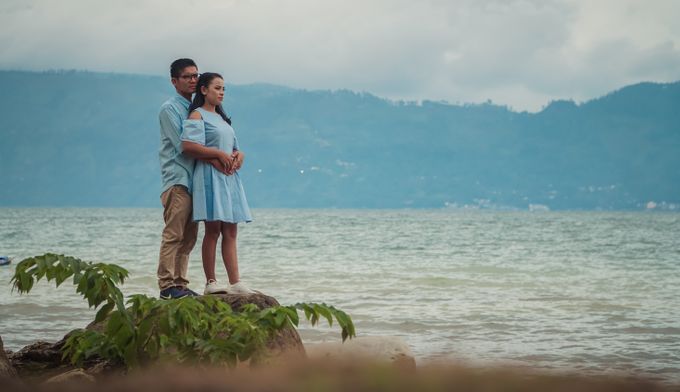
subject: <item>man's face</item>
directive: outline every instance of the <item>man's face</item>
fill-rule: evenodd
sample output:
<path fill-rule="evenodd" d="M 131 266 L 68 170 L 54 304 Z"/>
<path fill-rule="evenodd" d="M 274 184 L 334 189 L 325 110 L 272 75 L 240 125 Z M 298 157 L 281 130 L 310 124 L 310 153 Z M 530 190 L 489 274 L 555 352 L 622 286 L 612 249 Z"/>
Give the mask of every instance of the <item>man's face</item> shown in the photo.
<path fill-rule="evenodd" d="M 199 76 L 197 67 L 193 66 L 190 66 L 183 69 L 180 74 L 179 78 L 172 78 L 171 81 L 173 85 L 176 89 L 178 93 L 183 94 L 192 94 L 195 92 L 197 81 Z"/>

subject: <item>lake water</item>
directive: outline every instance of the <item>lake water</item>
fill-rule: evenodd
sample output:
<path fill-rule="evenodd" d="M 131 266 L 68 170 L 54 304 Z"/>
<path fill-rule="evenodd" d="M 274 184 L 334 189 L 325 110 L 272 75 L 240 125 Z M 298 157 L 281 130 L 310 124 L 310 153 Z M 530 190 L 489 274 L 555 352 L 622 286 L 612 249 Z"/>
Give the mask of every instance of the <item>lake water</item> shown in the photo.
<path fill-rule="evenodd" d="M 680 383 L 680 214 L 601 212 L 503 212 L 434 210 L 254 210 L 255 222 L 240 226 L 239 241 L 240 268 L 245 282 L 288 305 L 301 301 L 329 302 L 353 316 L 358 334 L 399 336 L 409 344 L 419 364 L 446 358 L 478 366 L 505 364 L 583 373 L 634 373 Z M 23 258 L 48 252 L 62 253 L 86 260 L 117 263 L 132 273 L 123 290 L 126 294 L 139 293 L 158 296 L 155 275 L 162 222 L 161 209 L 4 209 L 0 210 L 0 254 L 14 256 L 14 265 L 0 268 L 0 333 L 7 349 L 15 350 L 37 340 L 57 341 L 69 330 L 87 325 L 94 313 L 68 282 L 58 288 L 43 281 L 28 295 L 12 294 L 9 282 L 16 264 Z M 337 328 L 303 326 L 300 333 L 305 342 L 340 340 Z M 189 273 L 193 289 L 200 292 L 204 281 L 198 245 L 192 254 Z M 223 267 L 219 264 L 220 279 L 227 279 Z"/>

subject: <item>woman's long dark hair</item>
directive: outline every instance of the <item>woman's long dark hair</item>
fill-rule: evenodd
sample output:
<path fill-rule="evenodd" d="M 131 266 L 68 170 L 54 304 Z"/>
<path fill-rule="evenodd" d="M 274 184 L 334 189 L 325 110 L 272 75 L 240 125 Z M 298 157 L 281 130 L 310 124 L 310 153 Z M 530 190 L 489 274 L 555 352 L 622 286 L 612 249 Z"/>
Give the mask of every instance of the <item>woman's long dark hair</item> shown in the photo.
<path fill-rule="evenodd" d="M 196 92 L 194 96 L 193 100 L 189 107 L 188 113 L 190 114 L 196 109 L 203 106 L 205 102 L 205 96 L 201 92 L 201 87 L 206 87 L 206 90 L 213 79 L 217 78 L 224 79 L 220 74 L 207 72 L 200 75 L 196 87 Z M 216 112 L 231 126 L 231 120 L 226 114 L 223 109 L 221 105 L 216 105 Z"/>

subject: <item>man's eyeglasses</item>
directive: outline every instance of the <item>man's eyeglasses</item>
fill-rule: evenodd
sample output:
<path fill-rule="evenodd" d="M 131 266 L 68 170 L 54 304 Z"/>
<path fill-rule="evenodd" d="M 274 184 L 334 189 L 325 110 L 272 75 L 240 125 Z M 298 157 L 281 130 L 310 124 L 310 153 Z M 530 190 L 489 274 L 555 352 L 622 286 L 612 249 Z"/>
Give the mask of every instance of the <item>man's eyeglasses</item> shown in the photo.
<path fill-rule="evenodd" d="M 193 74 L 189 74 L 181 75 L 180 78 L 187 81 L 190 80 L 194 79 L 198 79 L 200 76 L 200 74 L 199 73 L 195 73 Z"/>

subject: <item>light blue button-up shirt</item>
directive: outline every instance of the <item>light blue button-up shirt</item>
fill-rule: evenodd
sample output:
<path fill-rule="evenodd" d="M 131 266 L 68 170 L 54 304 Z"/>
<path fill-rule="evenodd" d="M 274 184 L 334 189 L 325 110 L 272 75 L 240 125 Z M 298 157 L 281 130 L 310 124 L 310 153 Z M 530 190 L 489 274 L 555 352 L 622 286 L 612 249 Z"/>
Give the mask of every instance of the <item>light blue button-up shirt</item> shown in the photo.
<path fill-rule="evenodd" d="M 162 184 L 161 194 L 173 185 L 181 185 L 186 187 L 191 193 L 191 180 L 195 163 L 194 159 L 182 154 L 181 142 L 180 137 L 182 130 L 183 121 L 188 118 L 188 110 L 190 103 L 187 99 L 178 94 L 167 100 L 161 107 L 159 112 L 160 132 L 160 142 L 159 158 L 161 170 Z"/>

